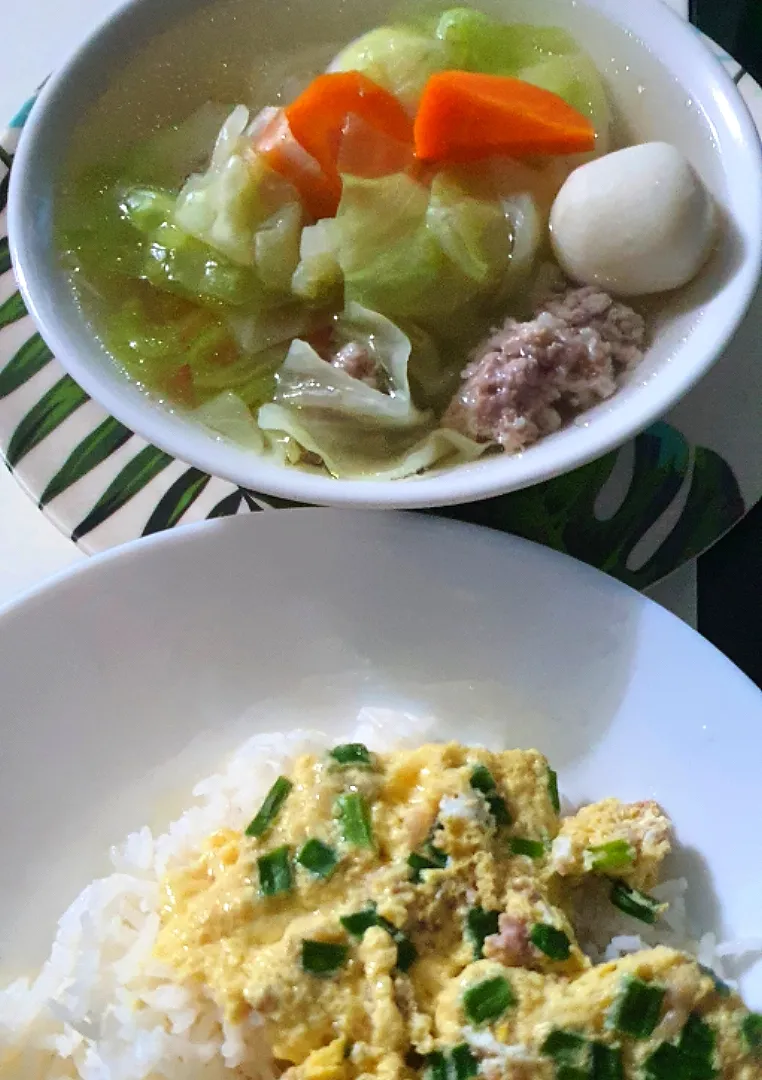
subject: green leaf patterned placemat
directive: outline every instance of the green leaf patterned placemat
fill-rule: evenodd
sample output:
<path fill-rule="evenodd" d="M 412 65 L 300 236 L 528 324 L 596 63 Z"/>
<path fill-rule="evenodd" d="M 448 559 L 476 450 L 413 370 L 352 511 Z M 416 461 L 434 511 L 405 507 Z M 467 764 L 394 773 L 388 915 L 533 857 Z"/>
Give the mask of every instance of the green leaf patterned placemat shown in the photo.
<path fill-rule="evenodd" d="M 762 429 L 758 406 L 762 395 L 762 345 L 762 293 L 726 355 L 703 382 L 666 418 L 623 446 L 575 472 L 524 491 L 464 506 L 430 511 L 514 533 L 565 551 L 641 589 L 658 581 L 717 541 L 762 495 Z M 18 136 L 31 107 L 28 101 L 0 141 L 0 451 L 17 480 L 57 526 L 86 552 L 96 552 L 140 536 L 208 518 L 293 506 L 212 477 L 152 446 L 108 415 L 63 371 L 34 328 L 18 292 L 10 260 L 5 224 L 8 180 Z M 762 131 L 762 91 L 725 52 L 712 45 L 738 84 Z"/>

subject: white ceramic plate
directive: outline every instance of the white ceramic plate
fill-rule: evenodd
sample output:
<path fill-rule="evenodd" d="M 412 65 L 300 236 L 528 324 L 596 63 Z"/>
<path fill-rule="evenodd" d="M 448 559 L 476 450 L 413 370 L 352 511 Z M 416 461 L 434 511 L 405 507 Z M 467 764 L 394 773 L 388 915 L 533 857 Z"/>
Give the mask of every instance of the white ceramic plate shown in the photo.
<path fill-rule="evenodd" d="M 0 780 L 0 951 L 4 975 L 42 960 L 58 914 L 88 879 L 106 869 L 108 846 L 144 822 L 158 823 L 186 802 L 194 779 L 216 770 L 219 757 L 251 731 L 299 723 L 344 730 L 360 703 L 400 705 L 441 716 L 440 736 L 504 746 L 538 746 L 559 770 L 563 790 L 572 800 L 656 797 L 673 816 L 684 849 L 674 870 L 692 879 L 692 917 L 726 936 L 753 936 L 762 930 L 762 847 L 757 810 L 762 739 L 762 695 L 714 649 L 674 617 L 631 590 L 562 555 L 488 530 L 419 516 L 310 510 L 217 521 L 135 542 L 47 585 L 0 617 L 0 712 L 3 734 Z M 762 1007 L 762 970 L 745 979 L 749 1004 Z M 257 707 L 246 725 L 239 718 L 250 706 Z"/>

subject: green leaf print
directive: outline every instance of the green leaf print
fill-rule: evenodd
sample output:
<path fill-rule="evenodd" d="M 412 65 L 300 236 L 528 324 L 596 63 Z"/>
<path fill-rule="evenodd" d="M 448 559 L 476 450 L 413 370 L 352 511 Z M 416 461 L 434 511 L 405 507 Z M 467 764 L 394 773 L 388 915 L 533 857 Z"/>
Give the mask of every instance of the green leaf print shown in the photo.
<path fill-rule="evenodd" d="M 108 417 L 76 446 L 57 473 L 52 478 L 40 497 L 38 506 L 43 507 L 83 477 L 117 450 L 132 437 L 132 432 L 113 417 Z"/>
<path fill-rule="evenodd" d="M 20 319 L 27 314 L 25 306 L 19 292 L 15 292 L 0 305 L 0 329 Z"/>
<path fill-rule="evenodd" d="M 172 456 L 149 444 L 125 465 L 91 510 L 72 532 L 72 540 L 77 541 L 96 528 L 119 510 L 162 471 L 173 462 Z"/>
<path fill-rule="evenodd" d="M 0 237 L 0 274 L 6 273 L 11 267 L 11 262 L 8 237 Z"/>
<path fill-rule="evenodd" d="M 35 375 L 53 359 L 51 352 L 39 335 L 35 334 L 23 344 L 0 372 L 0 399 L 7 396 Z"/>
<path fill-rule="evenodd" d="M 171 486 L 160 500 L 145 527 L 142 535 L 148 535 L 177 525 L 185 513 L 202 492 L 212 477 L 195 468 L 189 468 Z"/>
<path fill-rule="evenodd" d="M 33 449 L 49 435 L 77 409 L 89 399 L 87 394 L 67 374 L 50 388 L 30 410 L 19 423 L 10 439 L 6 453 L 7 464 L 13 468 Z"/>
<path fill-rule="evenodd" d="M 596 513 L 596 503 L 617 462 L 620 449 L 570 473 L 534 487 L 467 506 L 437 509 L 431 512 L 509 532 L 543 544 L 587 562 L 640 589 L 659 580 L 710 545 L 743 515 L 744 500 L 730 467 L 713 451 L 698 447 L 692 454 L 682 434 L 662 421 L 635 438 L 633 472 L 618 508 L 607 518 Z M 665 525 L 665 537 L 644 564 L 634 569 L 627 563 L 637 544 L 673 505 L 684 485 L 688 485 L 685 504 L 675 523 Z"/>

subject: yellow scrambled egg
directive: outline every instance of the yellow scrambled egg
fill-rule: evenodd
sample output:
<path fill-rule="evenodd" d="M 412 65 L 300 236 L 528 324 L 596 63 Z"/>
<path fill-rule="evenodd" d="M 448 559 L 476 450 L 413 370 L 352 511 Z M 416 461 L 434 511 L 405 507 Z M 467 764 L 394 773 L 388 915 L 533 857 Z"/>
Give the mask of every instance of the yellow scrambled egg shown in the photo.
<path fill-rule="evenodd" d="M 496 752 L 449 743 L 377 756 L 356 744 L 297 760 L 289 777 L 280 778 L 246 832 L 226 831 L 211 836 L 196 863 L 166 878 L 162 924 L 155 953 L 183 979 L 202 985 L 231 1021 L 262 1023 L 276 1072 L 288 1072 L 290 1080 L 352 1080 L 356 1078 L 466 1080 L 476 1076 L 547 1080 L 750 1080 L 762 1077 L 762 1018 L 748 1012 L 738 996 L 685 955 L 662 946 L 593 967 L 576 942 L 573 918 L 605 886 L 604 899 L 652 921 L 660 916 L 660 906 L 641 890 L 653 886 L 670 845 L 670 823 L 656 803 L 622 804 L 611 798 L 561 820 L 554 773 L 536 750 Z"/>

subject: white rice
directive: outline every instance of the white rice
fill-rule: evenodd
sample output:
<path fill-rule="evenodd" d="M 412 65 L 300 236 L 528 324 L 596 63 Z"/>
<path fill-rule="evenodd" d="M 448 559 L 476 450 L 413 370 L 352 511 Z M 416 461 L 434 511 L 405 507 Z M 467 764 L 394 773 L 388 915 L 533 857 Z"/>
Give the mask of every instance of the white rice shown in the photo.
<path fill-rule="evenodd" d="M 144 826 L 111 851 L 112 874 L 88 885 L 61 918 L 49 958 L 36 979 L 18 979 L 0 993 L 0 1076 L 5 1080 L 176 1080 L 225 1080 L 233 1071 L 250 1080 L 271 1080 L 270 1054 L 256 1016 L 240 1027 L 226 1023 L 214 1002 L 199 990 L 175 983 L 172 971 L 151 958 L 159 924 L 160 881 L 169 869 L 185 865 L 194 858 L 209 835 L 223 827 L 243 829 L 258 808 L 265 791 L 296 755 L 325 748 L 327 737 L 319 731 L 300 730 L 251 737 L 231 758 L 224 771 L 198 783 L 193 792 L 196 802 L 159 836 Z M 684 878 L 662 884 L 654 893 L 671 904 L 668 915 L 658 930 L 633 921 L 606 904 L 595 904 L 594 918 L 580 917 L 593 959 L 613 958 L 658 941 L 691 951 L 723 976 L 726 958 L 762 948 L 762 940 L 718 946 L 711 935 L 692 941 L 686 930 Z M 435 721 L 391 710 L 366 708 L 360 712 L 355 729 L 342 737 L 342 741 L 361 741 L 376 751 L 423 742 Z"/>

